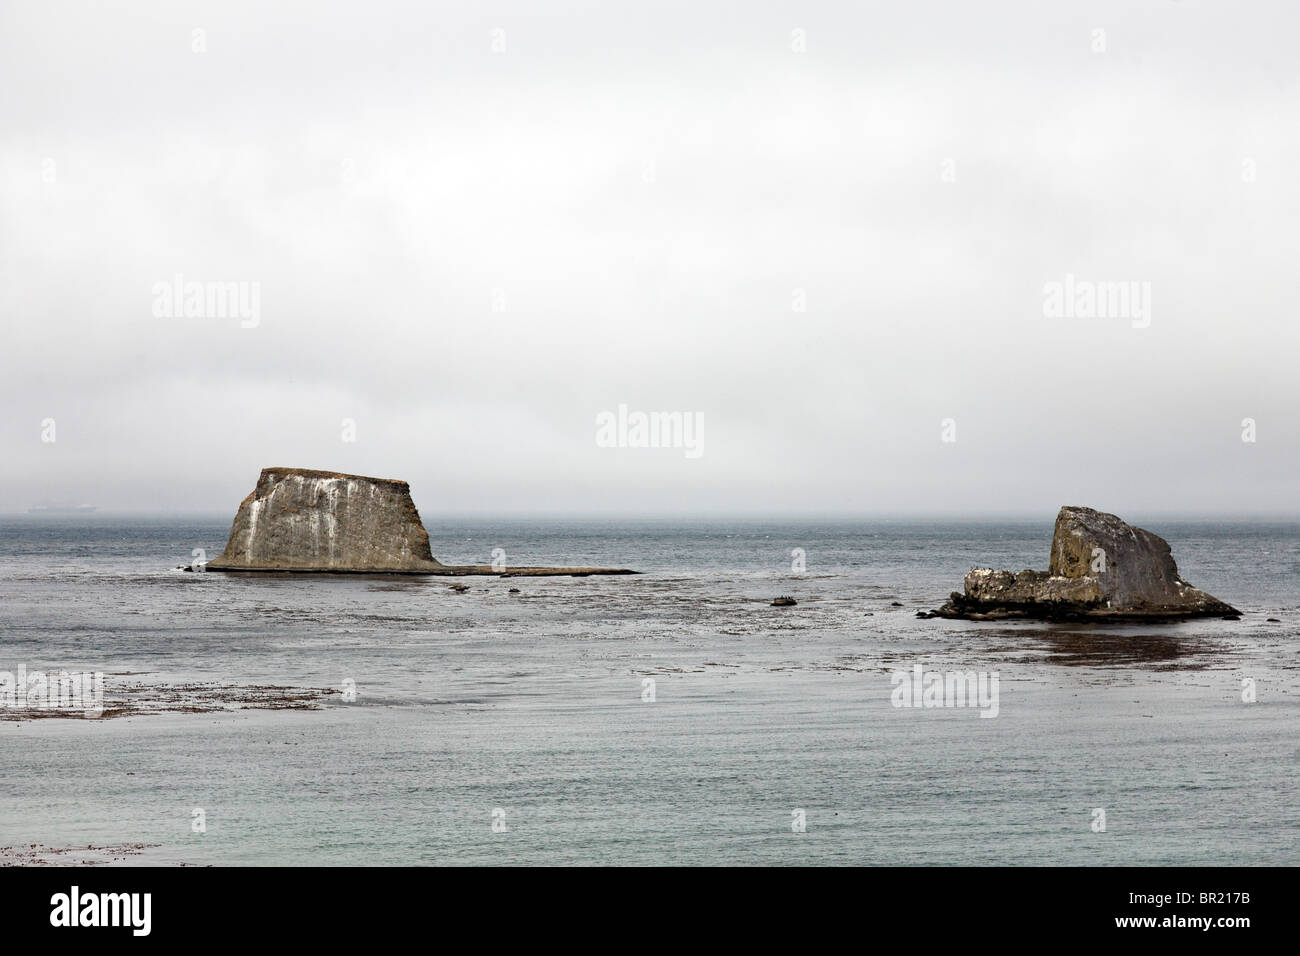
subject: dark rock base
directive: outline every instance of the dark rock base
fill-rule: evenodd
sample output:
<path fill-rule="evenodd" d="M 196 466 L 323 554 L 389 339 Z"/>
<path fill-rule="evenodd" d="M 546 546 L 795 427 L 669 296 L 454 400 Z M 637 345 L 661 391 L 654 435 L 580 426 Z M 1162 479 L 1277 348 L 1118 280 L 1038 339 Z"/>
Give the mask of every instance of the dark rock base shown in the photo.
<path fill-rule="evenodd" d="M 917 617 L 923 619 L 938 618 L 980 621 L 1027 620 L 1054 622 L 1150 623 L 1167 623 L 1211 617 L 1239 620 L 1242 613 L 1236 609 L 1220 602 L 1194 609 L 1183 607 L 1161 607 L 1113 609 L 1097 604 L 1060 602 L 994 602 L 974 600 L 959 592 L 952 592 L 948 601 L 940 607 L 928 612 L 918 612 Z"/>

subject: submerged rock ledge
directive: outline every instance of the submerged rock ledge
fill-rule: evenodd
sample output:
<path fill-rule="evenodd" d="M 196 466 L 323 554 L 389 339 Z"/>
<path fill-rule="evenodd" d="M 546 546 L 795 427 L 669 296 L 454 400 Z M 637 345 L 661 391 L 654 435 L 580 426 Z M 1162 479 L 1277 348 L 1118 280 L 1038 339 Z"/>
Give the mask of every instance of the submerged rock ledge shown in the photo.
<path fill-rule="evenodd" d="M 432 557 L 429 539 L 405 481 L 298 468 L 269 467 L 262 470 L 255 489 L 240 504 L 224 552 L 206 564 L 208 571 L 447 575 L 538 576 L 633 574 L 632 570 L 584 567 L 564 568 L 513 567 L 495 568 L 489 565 L 446 565 Z"/>
<path fill-rule="evenodd" d="M 964 579 L 964 593 L 953 592 L 948 602 L 936 610 L 917 616 L 982 620 L 1025 618 L 1056 620 L 1164 621 L 1210 616 L 1239 617 L 1240 611 L 1189 584 L 1179 575 L 1167 541 L 1151 532 L 1128 525 L 1117 516 L 1085 507 L 1065 506 L 1058 513 L 1052 542 L 1049 571 L 1001 571 L 984 568 L 971 569 Z"/>

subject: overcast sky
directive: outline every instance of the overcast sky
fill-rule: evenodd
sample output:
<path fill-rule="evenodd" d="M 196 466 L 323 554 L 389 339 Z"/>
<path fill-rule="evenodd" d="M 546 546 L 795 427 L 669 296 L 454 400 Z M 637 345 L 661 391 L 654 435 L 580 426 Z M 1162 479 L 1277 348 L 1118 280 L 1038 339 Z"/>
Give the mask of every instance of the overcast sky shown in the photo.
<path fill-rule="evenodd" d="M 129 5 L 4 0 L 0 9 L 0 512 L 49 500 L 127 509 L 231 513 L 267 464 L 406 478 L 423 513 L 649 512 L 1050 514 L 1066 502 L 1128 513 L 1296 513 L 1300 451 L 1300 328 L 1297 317 L 1300 203 L 1299 16 L 1292 2 L 1232 5 L 1201 0 L 1094 3 L 585 3 L 135 2 Z M 619 406 L 703 417 L 701 455 L 676 448 L 600 447 L 596 417 Z M 1149 315 L 1047 317 L 1045 286 L 1074 282 L 1134 282 L 1150 292 Z M 260 297 L 256 325 L 237 317 L 160 315 L 157 286 L 237 281 Z"/>

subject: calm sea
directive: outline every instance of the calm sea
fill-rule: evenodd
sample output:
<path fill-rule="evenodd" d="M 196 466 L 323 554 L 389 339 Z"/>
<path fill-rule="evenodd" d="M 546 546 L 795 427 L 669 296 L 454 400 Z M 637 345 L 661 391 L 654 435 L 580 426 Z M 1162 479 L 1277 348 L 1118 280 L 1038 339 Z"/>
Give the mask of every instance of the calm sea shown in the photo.
<path fill-rule="evenodd" d="M 1186 579 L 1244 611 L 1243 620 L 1124 627 L 987 624 L 915 619 L 916 610 L 938 606 L 970 566 L 1045 567 L 1052 523 L 427 521 L 435 555 L 446 562 L 489 563 L 499 547 L 510 565 L 615 565 L 645 572 L 628 578 L 469 579 L 462 594 L 441 578 L 235 575 L 179 572 L 197 547 L 214 557 L 222 549 L 230 521 L 93 517 L 0 519 L 0 670 L 102 670 L 107 691 L 161 712 L 107 719 L 0 720 L 0 846 L 144 845 L 129 861 L 205 864 L 1294 864 L 1300 861 L 1300 525 L 1137 521 L 1168 539 Z M 985 720 L 978 709 L 893 707 L 891 674 L 920 664 L 926 671 L 998 673 L 998 716 Z M 255 702 L 319 688 L 318 709 L 266 709 Z M 769 607 L 778 594 L 796 597 L 796 608 Z M 800 548 L 807 571 L 791 570 Z"/>

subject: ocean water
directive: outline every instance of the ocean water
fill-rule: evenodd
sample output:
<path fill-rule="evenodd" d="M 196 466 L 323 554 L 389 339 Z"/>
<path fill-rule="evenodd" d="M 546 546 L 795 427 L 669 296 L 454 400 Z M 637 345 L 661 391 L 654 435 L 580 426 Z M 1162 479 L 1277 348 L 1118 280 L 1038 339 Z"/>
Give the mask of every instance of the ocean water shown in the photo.
<path fill-rule="evenodd" d="M 508 564 L 631 566 L 640 576 L 534 579 L 239 575 L 179 572 L 196 547 L 220 553 L 230 521 L 90 517 L 0 518 L 0 670 L 102 670 L 108 699 L 125 693 L 143 712 L 111 719 L 0 719 L 0 847 L 137 846 L 122 862 L 209 864 L 1294 864 L 1300 861 L 1300 524 L 1134 521 L 1168 538 L 1186 579 L 1244 611 L 1243 620 L 1136 626 L 918 621 L 915 611 L 939 605 L 971 566 L 1045 567 L 1052 523 L 427 521 L 436 557 L 485 564 L 502 547 Z M 977 709 L 893 707 L 891 674 L 919 665 L 927 670 L 998 673 L 998 716 L 987 720 Z M 301 688 L 315 709 L 256 707 L 290 695 Z M 807 571 L 792 571 L 792 550 L 804 549 Z M 797 607 L 771 608 L 772 597 L 789 594 Z M 1255 702 L 1243 702 L 1243 679 L 1254 680 Z"/>

